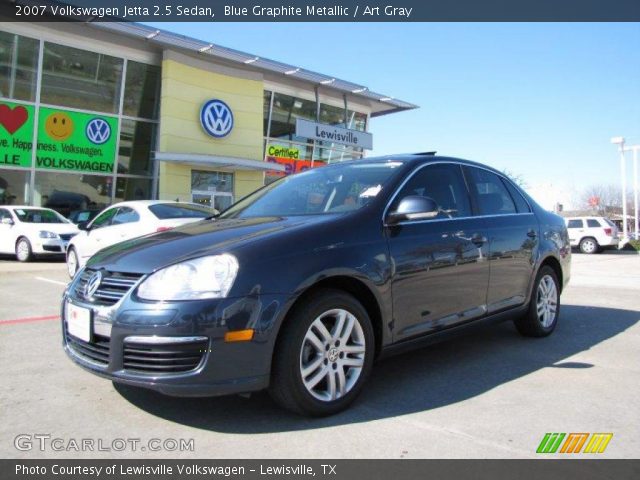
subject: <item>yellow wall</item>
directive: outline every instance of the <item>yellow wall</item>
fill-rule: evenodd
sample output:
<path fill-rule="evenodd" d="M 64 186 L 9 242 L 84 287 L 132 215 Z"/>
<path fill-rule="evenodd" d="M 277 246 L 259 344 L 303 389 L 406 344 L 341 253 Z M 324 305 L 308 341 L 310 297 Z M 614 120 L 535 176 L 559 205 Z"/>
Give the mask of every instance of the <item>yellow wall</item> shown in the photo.
<path fill-rule="evenodd" d="M 263 160 L 263 81 L 217 73 L 188 65 L 166 57 L 162 64 L 162 85 L 160 119 L 159 148 L 161 152 L 204 154 Z M 236 200 L 263 186 L 263 172 L 257 171 L 220 169 L 215 167 L 178 165 L 174 163 L 160 162 L 159 183 L 159 198 L 190 201 L 191 181 L 190 175 L 191 169 L 205 170 L 230 171 L 234 173 L 234 195 Z M 204 132 L 199 121 L 200 108 L 204 102 L 217 97 L 228 104 L 234 114 L 234 126 L 230 134 L 221 139 L 213 138 Z"/>

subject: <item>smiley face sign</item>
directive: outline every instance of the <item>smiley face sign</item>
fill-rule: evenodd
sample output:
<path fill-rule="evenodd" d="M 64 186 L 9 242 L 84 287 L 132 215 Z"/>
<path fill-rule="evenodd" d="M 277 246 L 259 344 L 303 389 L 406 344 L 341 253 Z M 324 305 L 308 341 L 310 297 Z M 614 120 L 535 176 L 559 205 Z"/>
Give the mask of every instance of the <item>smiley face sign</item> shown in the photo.
<path fill-rule="evenodd" d="M 72 135 L 74 128 L 73 122 L 70 116 L 66 113 L 57 111 L 50 114 L 46 119 L 44 128 L 48 136 L 54 140 L 61 141 L 68 139 Z"/>

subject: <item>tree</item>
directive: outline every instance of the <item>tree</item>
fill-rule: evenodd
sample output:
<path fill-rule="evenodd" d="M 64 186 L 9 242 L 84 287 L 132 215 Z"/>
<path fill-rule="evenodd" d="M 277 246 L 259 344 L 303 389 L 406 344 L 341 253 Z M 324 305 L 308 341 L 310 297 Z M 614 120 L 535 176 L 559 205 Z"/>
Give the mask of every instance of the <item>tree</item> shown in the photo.
<path fill-rule="evenodd" d="M 508 177 L 515 183 L 519 186 L 524 189 L 527 189 L 529 186 L 527 182 L 522 174 L 517 174 L 508 169 L 503 169 L 502 173 Z"/>

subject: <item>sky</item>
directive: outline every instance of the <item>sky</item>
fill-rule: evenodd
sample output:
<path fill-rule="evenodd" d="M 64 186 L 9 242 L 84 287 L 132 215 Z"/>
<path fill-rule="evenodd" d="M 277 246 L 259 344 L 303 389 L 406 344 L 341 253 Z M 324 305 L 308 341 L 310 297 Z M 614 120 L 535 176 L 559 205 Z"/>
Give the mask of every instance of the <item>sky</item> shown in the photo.
<path fill-rule="evenodd" d="M 614 136 L 624 136 L 629 144 L 640 144 L 640 23 L 632 23 L 318 23 L 148 23 L 153 26 L 312 70 L 367 86 L 370 90 L 418 105 L 420 109 L 376 118 L 371 123 L 374 146 L 371 155 L 437 150 L 440 154 L 472 159 L 521 176 L 530 188 L 553 184 L 553 191 L 579 191 L 590 184 L 618 184 L 620 180 L 619 155 L 609 139 Z"/>

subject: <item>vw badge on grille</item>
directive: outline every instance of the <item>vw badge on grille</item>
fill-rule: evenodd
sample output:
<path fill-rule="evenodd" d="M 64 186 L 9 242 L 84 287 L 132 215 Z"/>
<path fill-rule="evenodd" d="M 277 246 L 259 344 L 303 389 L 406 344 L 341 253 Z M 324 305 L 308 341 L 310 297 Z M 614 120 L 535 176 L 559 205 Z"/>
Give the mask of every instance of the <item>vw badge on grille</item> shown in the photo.
<path fill-rule="evenodd" d="M 90 299 L 100 286 L 102 279 L 102 271 L 97 271 L 91 275 L 85 285 L 84 290 L 84 296 L 86 299 Z"/>

